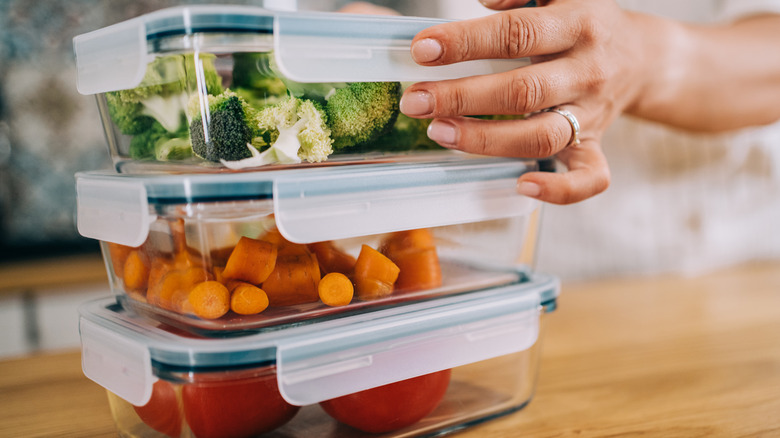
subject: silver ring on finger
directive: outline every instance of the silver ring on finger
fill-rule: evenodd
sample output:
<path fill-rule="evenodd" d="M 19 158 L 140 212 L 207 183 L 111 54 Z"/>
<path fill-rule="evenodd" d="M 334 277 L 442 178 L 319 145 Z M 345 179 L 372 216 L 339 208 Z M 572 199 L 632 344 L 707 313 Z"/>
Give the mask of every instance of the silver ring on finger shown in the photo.
<path fill-rule="evenodd" d="M 542 112 L 553 112 L 561 115 L 566 118 L 570 125 L 572 129 L 572 136 L 570 141 L 566 146 L 579 145 L 580 143 L 579 135 L 580 129 L 580 125 L 576 117 L 570 112 L 566 110 L 562 109 L 558 107 L 551 107 L 546 109 L 542 110 Z"/>

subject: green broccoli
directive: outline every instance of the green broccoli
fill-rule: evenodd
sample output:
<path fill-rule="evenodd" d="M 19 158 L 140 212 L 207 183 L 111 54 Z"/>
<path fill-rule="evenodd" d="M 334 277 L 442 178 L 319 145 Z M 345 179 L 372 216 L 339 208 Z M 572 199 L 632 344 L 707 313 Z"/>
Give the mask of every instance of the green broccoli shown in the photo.
<path fill-rule="evenodd" d="M 207 123 L 204 123 L 199 96 L 194 95 L 188 106 L 187 113 L 191 121 L 189 129 L 193 152 L 198 156 L 207 160 L 217 162 L 221 160 L 233 161 L 248 158 L 252 155 L 247 145 L 258 135 L 254 118 L 256 112 L 242 98 L 230 90 L 226 90 L 217 96 L 208 95 L 208 106 L 206 114 Z"/>
<path fill-rule="evenodd" d="M 232 84 L 231 88 L 254 107 L 259 108 L 276 103 L 287 94 L 287 89 L 284 83 L 275 73 L 271 71 L 269 66 L 271 54 L 267 52 L 261 53 L 234 53 L 233 58 Z"/>
<path fill-rule="evenodd" d="M 327 99 L 326 111 L 330 128 L 332 132 L 334 150 L 341 150 L 370 142 L 386 132 L 391 128 L 399 114 L 400 82 L 359 82 L 337 89 Z"/>
<path fill-rule="evenodd" d="M 138 160 L 155 158 L 154 147 L 158 140 L 165 137 L 168 133 L 162 125 L 155 121 L 153 121 L 150 127 L 132 137 L 129 144 L 129 154 L 131 158 Z"/>
<path fill-rule="evenodd" d="M 122 101 L 116 92 L 106 93 L 106 101 L 110 119 L 112 120 L 122 134 L 131 135 L 136 135 L 144 132 L 152 128 L 153 124 L 157 123 L 155 119 L 149 116 L 142 114 L 142 106 L 138 104 L 129 104 Z"/>
<path fill-rule="evenodd" d="M 197 90 L 197 79 L 194 54 L 172 55 L 156 58 L 148 67 L 139 87 L 107 93 L 106 98 L 109 111 L 109 115 L 123 134 L 136 135 L 151 127 L 152 121 L 156 119 L 169 133 L 179 130 L 182 115 L 189 99 L 189 95 Z M 213 65 L 214 56 L 201 54 L 198 58 L 202 64 L 206 90 L 211 94 L 219 94 L 222 90 L 221 79 Z"/>
<path fill-rule="evenodd" d="M 427 129 L 431 122 L 431 119 L 415 119 L 400 113 L 391 129 L 385 134 L 378 137 L 374 140 L 361 147 L 361 150 L 366 151 L 374 150 L 379 151 L 398 151 L 443 149 L 442 147 L 427 136 Z"/>
<path fill-rule="evenodd" d="M 318 103 L 308 100 L 289 96 L 278 103 L 267 107 L 261 110 L 256 117 L 257 125 L 264 138 L 271 146 L 261 153 L 256 148 L 249 146 L 244 147 L 253 156 L 237 161 L 221 160 L 225 166 L 232 169 L 238 169 L 276 163 L 283 164 L 295 164 L 303 161 L 314 162 L 320 162 L 326 160 L 333 151 L 331 133 L 328 127 L 326 113 Z"/>
<path fill-rule="evenodd" d="M 190 140 L 186 138 L 176 137 L 172 137 L 167 140 L 159 141 L 155 144 L 155 159 L 158 161 L 180 161 L 191 157 L 193 152 Z"/>
<path fill-rule="evenodd" d="M 136 135 L 130 140 L 129 151 L 130 157 L 137 160 L 150 159 L 155 159 L 159 161 L 178 160 L 189 158 L 192 154 L 192 147 L 187 137 L 186 124 L 182 124 L 182 127 L 177 131 L 172 133 L 166 130 L 160 123 L 153 121 L 148 129 Z"/>
<path fill-rule="evenodd" d="M 302 99 L 313 100 L 324 105 L 328 97 L 338 89 L 346 87 L 348 83 L 302 83 L 291 80 L 283 75 L 276 64 L 273 52 L 264 52 L 262 53 L 240 54 L 234 55 L 233 87 L 249 88 L 256 92 L 264 95 L 272 100 L 277 97 L 287 95 L 293 96 Z"/>

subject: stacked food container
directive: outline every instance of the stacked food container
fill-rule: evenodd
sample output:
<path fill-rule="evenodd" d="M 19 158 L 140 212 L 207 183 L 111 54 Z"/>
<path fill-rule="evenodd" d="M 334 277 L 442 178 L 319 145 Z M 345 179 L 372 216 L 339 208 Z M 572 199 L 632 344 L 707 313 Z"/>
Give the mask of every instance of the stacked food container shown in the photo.
<path fill-rule="evenodd" d="M 530 401 L 536 381 L 543 315 L 556 307 L 557 279 L 532 272 L 540 205 L 515 193 L 517 177 L 540 168 L 539 162 L 472 156 L 444 150 L 426 139 L 427 122 L 398 114 L 399 95 L 406 82 L 490 73 L 518 67 L 518 61 L 477 61 L 454 67 L 423 68 L 412 63 L 408 48 L 413 35 L 437 21 L 417 18 L 356 16 L 338 14 L 275 12 L 252 7 L 194 6 L 162 10 L 75 38 L 80 92 L 96 96 L 115 170 L 77 174 L 78 226 L 82 235 L 100 240 L 114 297 L 82 305 L 80 322 L 84 374 L 106 388 L 120 435 L 130 437 L 322 437 L 435 435 L 460 429 L 521 408 Z"/>

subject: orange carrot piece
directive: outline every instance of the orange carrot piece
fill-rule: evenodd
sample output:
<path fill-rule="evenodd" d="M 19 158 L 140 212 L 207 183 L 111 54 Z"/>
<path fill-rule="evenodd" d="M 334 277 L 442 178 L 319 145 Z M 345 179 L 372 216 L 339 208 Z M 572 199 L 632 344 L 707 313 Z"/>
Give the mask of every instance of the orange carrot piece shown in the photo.
<path fill-rule="evenodd" d="M 344 274 L 337 272 L 332 272 L 325 275 L 320 281 L 318 287 L 318 293 L 321 301 L 328 306 L 335 307 L 348 305 L 352 300 L 354 293 L 354 288 L 350 279 Z"/>
<path fill-rule="evenodd" d="M 150 288 L 147 294 L 147 300 L 151 303 L 166 309 L 183 313 L 192 313 L 187 304 L 187 299 L 191 290 L 199 283 L 206 281 L 211 280 L 210 275 L 203 268 L 197 267 L 192 267 L 187 269 L 177 269 L 171 270 L 164 274 L 158 284 Z"/>
<path fill-rule="evenodd" d="M 191 292 L 198 284 L 209 281 L 213 281 L 213 276 L 203 268 L 198 266 L 194 266 L 182 271 L 182 281 L 179 290 L 175 292 L 172 298 L 173 309 L 179 313 L 190 314 L 195 312 L 191 305 L 189 298 Z"/>
<path fill-rule="evenodd" d="M 170 310 L 174 310 L 175 308 L 173 300 L 174 296 L 181 288 L 184 282 L 183 278 L 184 276 L 182 271 L 178 270 L 171 270 L 163 275 L 158 283 L 147 292 L 147 300 L 151 303 L 163 308 Z"/>
<path fill-rule="evenodd" d="M 283 237 L 276 227 L 267 231 L 258 238 L 258 240 L 262 240 L 271 243 L 275 246 L 278 247 L 284 244 L 289 243 L 289 241 Z"/>
<path fill-rule="evenodd" d="M 308 249 L 307 245 L 290 242 L 283 242 L 278 248 L 278 253 L 281 255 L 304 255 L 309 254 L 312 252 Z"/>
<path fill-rule="evenodd" d="M 212 268 L 212 272 L 215 280 L 226 285 L 229 280 L 224 277 L 224 267 L 222 267 L 216 266 Z"/>
<path fill-rule="evenodd" d="M 191 291 L 198 283 L 213 280 L 214 275 L 205 268 L 203 257 L 192 253 L 187 249 L 184 221 L 179 219 L 169 221 L 169 226 L 173 247 L 173 254 L 167 253 L 155 253 L 156 257 L 150 260 L 150 269 L 148 277 L 147 302 L 163 308 L 181 313 L 194 313 L 188 298 Z"/>
<path fill-rule="evenodd" d="M 268 231 L 258 238 L 259 239 L 270 243 L 277 247 L 279 255 L 286 254 L 305 254 L 310 252 L 306 245 L 295 243 L 288 240 L 280 233 L 278 229 L 275 228 Z"/>
<path fill-rule="evenodd" d="M 314 302 L 319 301 L 318 288 L 320 273 L 316 256 L 308 252 L 301 254 L 283 254 L 278 257 L 275 269 L 262 285 L 262 289 L 266 292 L 271 307 L 283 306 Z"/>
<path fill-rule="evenodd" d="M 426 248 L 418 251 L 409 252 L 399 256 L 389 257 L 397 264 L 400 269 L 399 275 L 395 285 L 398 291 L 416 291 L 436 288 L 442 285 L 442 273 L 437 253 L 435 248 Z"/>
<path fill-rule="evenodd" d="M 205 319 L 216 319 L 226 314 L 230 309 L 230 293 L 224 285 L 215 281 L 205 281 L 196 285 L 189 293 L 188 300 L 195 315 Z"/>
<path fill-rule="evenodd" d="M 234 312 L 241 315 L 252 315 L 260 313 L 268 307 L 269 301 L 267 294 L 261 289 L 251 284 L 242 282 L 231 290 L 232 294 L 230 300 L 230 309 Z"/>
<path fill-rule="evenodd" d="M 432 247 L 435 247 L 435 240 L 429 229 L 423 228 L 391 233 L 384 241 L 380 247 L 380 251 L 384 254 L 393 253 L 398 253 L 406 251 Z"/>
<path fill-rule="evenodd" d="M 354 274 L 355 289 L 359 298 L 365 300 L 377 299 L 392 294 L 395 282 L 397 279 L 400 271 L 399 267 L 383 254 L 365 244 L 363 244 L 355 265 Z"/>
<path fill-rule="evenodd" d="M 222 248 L 214 249 L 210 251 L 210 257 L 212 266 L 225 266 L 230 255 L 235 247 L 229 246 Z"/>
<path fill-rule="evenodd" d="M 393 233 L 387 237 L 380 247 L 381 252 L 393 261 L 400 269 L 399 277 L 395 285 L 397 291 L 410 291 L 430 289 L 441 286 L 442 282 L 442 274 L 434 238 L 428 229 L 416 229 Z"/>
<path fill-rule="evenodd" d="M 124 266 L 128 256 L 135 248 L 110 242 L 106 242 L 108 249 L 113 271 L 116 277 L 120 278 L 124 278 Z"/>
<path fill-rule="evenodd" d="M 308 247 L 317 257 L 321 272 L 325 274 L 336 272 L 342 273 L 348 275 L 352 273 L 356 261 L 355 257 L 348 254 L 339 248 L 331 241 L 310 243 Z"/>
<path fill-rule="evenodd" d="M 152 304 L 159 305 L 163 278 L 171 271 L 173 270 L 173 264 L 166 260 L 155 259 L 151 266 L 148 280 L 147 301 Z"/>
<path fill-rule="evenodd" d="M 150 269 L 147 257 L 139 250 L 132 250 L 127 256 L 124 264 L 123 273 L 124 286 L 127 290 L 138 291 L 146 288 L 148 283 Z"/>
<path fill-rule="evenodd" d="M 277 257 L 277 250 L 275 246 L 267 241 L 253 239 L 246 237 L 241 238 L 232 252 L 222 273 L 225 278 L 241 280 L 257 285 L 265 281 L 274 269 Z"/>

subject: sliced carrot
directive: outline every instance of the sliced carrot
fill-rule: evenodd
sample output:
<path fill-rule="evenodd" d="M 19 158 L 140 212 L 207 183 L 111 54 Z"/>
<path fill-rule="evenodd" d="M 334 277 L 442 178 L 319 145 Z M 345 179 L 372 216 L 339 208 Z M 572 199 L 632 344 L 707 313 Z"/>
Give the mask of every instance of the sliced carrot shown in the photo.
<path fill-rule="evenodd" d="M 224 285 L 215 281 L 204 281 L 196 285 L 188 294 L 188 301 L 195 315 L 205 319 L 216 319 L 226 314 L 230 309 L 230 293 Z"/>
<path fill-rule="evenodd" d="M 147 298 L 150 303 L 155 304 L 166 309 L 183 313 L 191 313 L 193 310 L 188 307 L 187 302 L 190 291 L 199 283 L 206 281 L 211 280 L 211 276 L 203 268 L 197 267 L 186 268 L 188 269 L 171 270 L 164 274 L 158 284 L 150 288 L 147 294 Z"/>
<path fill-rule="evenodd" d="M 174 296 L 181 288 L 184 282 L 183 278 L 184 276 L 182 271 L 178 270 L 171 270 L 164 274 L 158 283 L 147 292 L 147 298 L 149 302 L 163 308 L 170 310 L 174 310 L 175 309 L 173 300 Z"/>
<path fill-rule="evenodd" d="M 167 274 L 173 270 L 173 265 L 170 261 L 162 259 L 155 259 L 151 266 L 148 279 L 147 300 L 150 304 L 160 305 L 160 301 L 163 279 Z"/>
<path fill-rule="evenodd" d="M 435 247 L 435 239 L 429 229 L 422 228 L 391 233 L 383 242 L 380 246 L 380 252 L 385 254 L 392 253 L 397 253 L 412 250 L 431 247 Z"/>
<path fill-rule="evenodd" d="M 124 264 L 123 275 L 124 287 L 129 290 L 133 291 L 137 291 L 147 288 L 150 270 L 149 262 L 146 256 L 139 250 L 132 250 L 127 256 Z"/>
<path fill-rule="evenodd" d="M 231 290 L 230 309 L 234 312 L 241 315 L 251 315 L 259 313 L 266 309 L 269 304 L 269 300 L 267 294 L 261 289 L 251 284 L 240 282 Z"/>
<path fill-rule="evenodd" d="M 178 291 L 176 291 L 172 297 L 173 310 L 183 313 L 190 314 L 194 312 L 189 297 L 192 291 L 198 284 L 209 281 L 213 281 L 213 276 L 203 268 L 198 266 L 194 266 L 182 271 L 182 282 Z"/>
<path fill-rule="evenodd" d="M 214 249 L 210 251 L 210 258 L 212 266 L 225 266 L 234 248 L 233 246 L 230 246 L 222 248 Z"/>
<path fill-rule="evenodd" d="M 339 248 L 331 241 L 325 241 L 308 244 L 308 247 L 317 257 L 321 272 L 325 274 L 336 272 L 342 273 L 348 275 L 353 271 L 356 259 Z"/>
<path fill-rule="evenodd" d="M 410 291 L 430 289 L 441 286 L 442 282 L 442 274 L 434 239 L 432 233 L 427 229 L 418 229 L 393 233 L 386 238 L 380 247 L 381 252 L 389 258 L 401 269 L 395 286 L 397 291 Z"/>
<path fill-rule="evenodd" d="M 442 272 L 437 253 L 435 248 L 427 248 L 413 252 L 409 252 L 399 256 L 390 257 L 399 267 L 400 271 L 396 285 L 397 291 L 414 291 L 432 289 L 442 285 Z"/>
<path fill-rule="evenodd" d="M 325 304 L 332 307 L 343 306 L 348 305 L 352 300 L 354 293 L 354 288 L 350 279 L 344 274 L 337 272 L 332 272 L 325 275 L 320 281 L 318 287 L 318 292 L 320 300 Z"/>
<path fill-rule="evenodd" d="M 112 267 L 115 276 L 122 279 L 124 275 L 124 266 L 129 253 L 138 248 L 132 247 L 109 242 L 106 242 L 108 249 Z"/>
<path fill-rule="evenodd" d="M 257 239 L 271 243 L 278 248 L 278 254 L 303 254 L 310 252 L 306 245 L 295 243 L 288 240 L 283 236 L 278 229 L 274 228 L 274 229 L 269 230 Z"/>
<path fill-rule="evenodd" d="M 278 256 L 275 268 L 271 274 L 262 285 L 262 289 L 266 292 L 271 307 L 283 306 L 314 302 L 319 301 L 318 288 L 320 273 L 316 257 L 308 251 L 302 254 L 285 254 Z"/>
<path fill-rule="evenodd" d="M 156 257 L 150 261 L 150 269 L 148 277 L 147 302 L 165 309 L 182 313 L 193 313 L 194 311 L 189 301 L 189 294 L 196 285 L 202 282 L 213 280 L 214 274 L 208 271 L 202 257 L 192 253 L 187 249 L 184 222 L 181 218 L 169 221 L 169 226 L 173 248 L 173 253 L 155 253 Z"/>
<path fill-rule="evenodd" d="M 277 228 L 274 228 L 267 231 L 261 235 L 258 239 L 259 240 L 267 241 L 277 247 L 281 246 L 286 243 L 289 243 L 289 241 L 283 237 Z"/>
<path fill-rule="evenodd" d="M 216 266 L 212 268 L 212 271 L 215 281 L 225 284 L 230 280 L 224 277 L 224 267 L 222 267 Z"/>
<path fill-rule="evenodd" d="M 384 255 L 378 251 L 364 244 L 361 249 L 355 265 L 354 274 L 355 289 L 359 298 L 365 300 L 378 299 L 389 295 L 393 293 L 394 284 L 398 277 L 400 270 L 397 265 Z"/>
<path fill-rule="evenodd" d="M 278 253 L 281 255 L 304 255 L 312 253 L 307 247 L 307 245 L 290 242 L 283 242 L 278 248 Z"/>
<path fill-rule="evenodd" d="M 241 237 L 241 238 L 232 252 L 222 273 L 225 278 L 241 280 L 257 285 L 265 281 L 274 269 L 277 257 L 277 249 L 273 244 L 267 241 Z"/>

